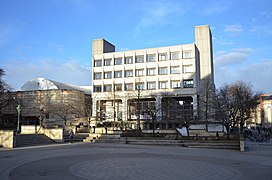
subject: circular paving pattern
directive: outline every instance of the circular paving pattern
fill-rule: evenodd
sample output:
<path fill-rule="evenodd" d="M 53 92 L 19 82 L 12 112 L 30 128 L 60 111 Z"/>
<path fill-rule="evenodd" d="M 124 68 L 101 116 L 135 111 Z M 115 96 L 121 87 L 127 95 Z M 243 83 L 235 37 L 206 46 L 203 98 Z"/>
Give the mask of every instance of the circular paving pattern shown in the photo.
<path fill-rule="evenodd" d="M 226 179 L 239 179 L 243 174 L 239 171 L 234 169 L 227 166 L 220 165 L 197 161 L 186 160 L 176 159 L 154 158 L 151 157 L 145 158 L 118 157 L 120 158 L 110 158 L 97 160 L 85 161 L 73 165 L 68 169 L 72 174 L 78 177 L 86 179 L 104 179 L 102 180 L 111 179 L 136 179 L 163 179 L 161 180 L 170 179 Z"/>

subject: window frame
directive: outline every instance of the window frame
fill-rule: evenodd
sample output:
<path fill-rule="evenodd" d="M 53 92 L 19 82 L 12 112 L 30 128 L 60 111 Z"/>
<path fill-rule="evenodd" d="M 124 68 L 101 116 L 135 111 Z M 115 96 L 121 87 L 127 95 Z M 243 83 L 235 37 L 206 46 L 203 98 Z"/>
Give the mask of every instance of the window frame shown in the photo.
<path fill-rule="evenodd" d="M 114 91 L 118 91 L 122 91 L 122 84 L 114 84 Z M 119 90 L 118 89 L 119 86 Z"/>
<path fill-rule="evenodd" d="M 104 59 L 104 66 L 111 66 L 112 64 L 112 59 Z M 108 62 L 109 62 L 109 63 L 108 64 Z"/>
<path fill-rule="evenodd" d="M 156 68 L 147 68 L 147 76 L 155 76 L 156 75 Z M 150 72 L 153 72 L 152 74 Z M 152 70 L 152 71 L 151 70 Z M 154 71 L 154 72 L 153 71 Z"/>
<path fill-rule="evenodd" d="M 194 80 L 192 79 L 185 79 L 187 80 L 183 80 L 183 88 L 194 88 Z"/>
<path fill-rule="evenodd" d="M 139 77 L 144 76 L 144 69 L 136 69 L 135 72 L 135 77 Z M 142 72 L 142 74 L 139 74 L 139 72 Z"/>
<path fill-rule="evenodd" d="M 135 58 L 135 63 L 144 63 L 144 55 L 137 55 Z M 140 60 L 140 61 L 139 62 L 139 60 Z"/>
<path fill-rule="evenodd" d="M 159 81 L 159 89 L 168 89 L 168 81 Z M 162 87 L 163 83 L 165 86 L 166 87 Z"/>
<path fill-rule="evenodd" d="M 147 54 L 147 60 L 145 61 L 150 62 L 156 62 L 156 54 L 155 53 L 153 54 Z M 151 57 L 152 57 L 152 58 L 151 59 Z"/>
<path fill-rule="evenodd" d="M 94 87 L 93 91 L 96 92 L 102 92 L 102 86 L 100 85 L 94 85 Z M 100 91 L 97 91 L 98 86 L 100 89 Z"/>
<path fill-rule="evenodd" d="M 133 77 L 133 70 L 125 70 L 124 77 Z M 132 73 L 129 73 L 129 76 L 127 76 L 127 73 L 130 72 Z"/>
<path fill-rule="evenodd" d="M 178 51 L 172 51 L 174 52 L 170 52 L 170 60 L 179 60 L 180 58 L 180 52 Z"/>
<path fill-rule="evenodd" d="M 170 69 L 170 74 L 180 74 L 180 66 L 171 66 Z M 174 68 L 174 69 L 173 70 L 173 68 Z"/>
<path fill-rule="evenodd" d="M 181 82 L 178 80 L 171 80 L 171 88 L 174 89 L 180 89 L 181 87 Z M 174 83 L 178 84 L 178 86 L 173 86 Z"/>
<path fill-rule="evenodd" d="M 167 57 L 167 52 L 163 53 L 159 53 L 159 61 L 167 61 L 168 60 Z"/>
<path fill-rule="evenodd" d="M 124 86 L 125 90 L 126 91 L 132 91 L 133 89 L 133 83 L 125 83 L 125 88 Z M 127 87 L 130 86 L 130 88 Z"/>
<path fill-rule="evenodd" d="M 99 60 L 94 60 L 94 67 L 102 67 L 102 59 L 97 59 Z M 100 63 L 101 64 L 97 65 L 98 61 Z"/>
<path fill-rule="evenodd" d="M 125 64 L 133 64 L 133 56 L 126 56 L 125 59 Z"/>
<path fill-rule="evenodd" d="M 156 88 L 156 81 L 150 81 L 152 82 L 147 82 L 147 89 L 150 90 L 155 90 Z M 152 88 L 150 88 L 150 85 L 152 85 Z M 153 86 L 154 84 L 154 88 Z"/>
<path fill-rule="evenodd" d="M 117 57 L 119 58 L 114 58 L 114 65 L 122 65 L 122 57 Z M 117 64 L 117 62 L 118 62 L 118 63 Z"/>
<path fill-rule="evenodd" d="M 112 79 L 112 71 L 107 71 L 105 72 L 104 73 L 104 79 Z M 106 77 L 106 74 L 110 74 L 110 77 Z"/>
<path fill-rule="evenodd" d="M 114 71 L 114 78 L 122 78 L 122 70 L 118 70 L 120 71 Z M 116 76 L 119 74 L 121 76 Z"/>
<path fill-rule="evenodd" d="M 168 75 L 168 67 L 159 67 L 158 70 L 158 75 Z M 167 71 L 162 73 L 161 70 L 163 69 L 167 69 L 165 70 Z"/>
<path fill-rule="evenodd" d="M 102 72 L 95 72 L 94 75 L 94 80 L 97 80 L 102 79 Z M 100 78 L 96 76 L 99 75 L 100 75 Z"/>

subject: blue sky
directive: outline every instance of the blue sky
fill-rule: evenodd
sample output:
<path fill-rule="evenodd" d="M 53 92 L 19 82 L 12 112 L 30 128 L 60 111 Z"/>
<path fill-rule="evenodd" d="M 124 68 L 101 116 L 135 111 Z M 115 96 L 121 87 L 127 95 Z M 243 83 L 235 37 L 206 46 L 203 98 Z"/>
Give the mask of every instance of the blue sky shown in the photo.
<path fill-rule="evenodd" d="M 116 46 L 116 51 L 194 43 L 194 26 L 198 25 L 209 24 L 212 30 L 213 40 L 215 79 L 217 87 L 223 84 L 241 80 L 251 83 L 256 90 L 272 94 L 272 43 L 272 4 L 271 0 L 182 0 L 61 0 L 0 0 L 0 67 L 6 71 L 5 81 L 17 90 L 27 81 L 34 78 L 42 77 L 74 85 L 91 85 L 91 40 L 98 38 L 105 38 Z"/>

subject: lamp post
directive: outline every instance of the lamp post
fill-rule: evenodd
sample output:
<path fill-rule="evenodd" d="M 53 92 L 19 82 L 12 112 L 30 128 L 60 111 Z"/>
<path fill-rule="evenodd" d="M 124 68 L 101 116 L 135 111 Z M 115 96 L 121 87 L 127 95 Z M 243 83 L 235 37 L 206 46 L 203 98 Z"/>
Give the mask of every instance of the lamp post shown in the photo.
<path fill-rule="evenodd" d="M 21 107 L 19 104 L 16 108 L 18 115 L 17 128 L 17 133 L 21 132 L 20 131 L 20 117 Z"/>

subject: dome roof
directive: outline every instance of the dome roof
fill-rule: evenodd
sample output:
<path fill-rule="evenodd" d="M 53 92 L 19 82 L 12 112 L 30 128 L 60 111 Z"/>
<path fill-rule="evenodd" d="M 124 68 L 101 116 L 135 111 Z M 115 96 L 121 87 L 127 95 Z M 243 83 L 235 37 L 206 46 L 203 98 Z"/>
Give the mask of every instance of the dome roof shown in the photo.
<path fill-rule="evenodd" d="M 50 90 L 54 89 L 65 90 L 75 90 L 82 91 L 86 94 L 91 94 L 91 88 L 86 86 L 82 87 L 73 85 L 70 85 L 66 84 L 51 80 L 43 78 L 37 78 L 30 80 L 24 84 L 21 88 L 22 91 L 26 91 L 41 90 Z"/>

